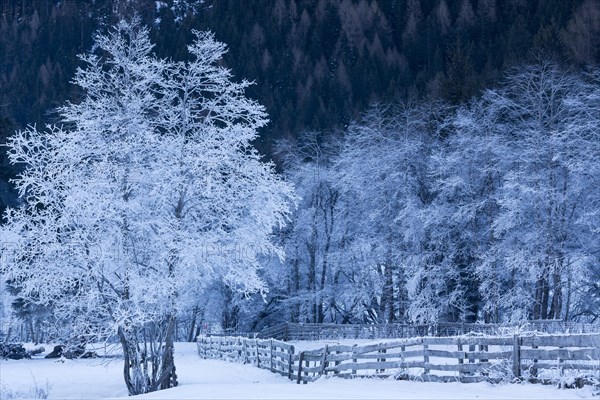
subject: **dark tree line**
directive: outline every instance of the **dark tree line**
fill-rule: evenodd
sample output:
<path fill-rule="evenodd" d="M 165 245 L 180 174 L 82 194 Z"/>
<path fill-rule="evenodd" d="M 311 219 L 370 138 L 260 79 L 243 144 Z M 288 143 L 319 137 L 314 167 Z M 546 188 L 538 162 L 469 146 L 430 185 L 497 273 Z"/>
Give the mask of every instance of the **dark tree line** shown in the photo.
<path fill-rule="evenodd" d="M 231 48 L 224 61 L 236 75 L 257 81 L 250 94 L 266 106 L 273 122 L 263 132 L 260 148 L 270 154 L 273 138 L 294 137 L 302 130 L 331 128 L 356 118 L 373 99 L 387 100 L 406 94 L 439 97 L 457 104 L 469 98 L 482 88 L 494 85 L 507 68 L 542 55 L 575 65 L 597 63 L 600 47 L 600 5 L 593 0 L 544 1 L 459 0 L 276 0 L 256 2 L 229 0 L 162 2 L 110 0 L 6 0 L 0 6 L 0 113 L 20 126 L 27 122 L 47 120 L 46 114 L 66 99 L 78 95 L 68 81 L 79 64 L 76 55 L 91 47 L 93 32 L 115 22 L 123 16 L 138 13 L 153 29 L 152 33 L 160 56 L 184 58 L 192 29 L 211 30 Z"/>

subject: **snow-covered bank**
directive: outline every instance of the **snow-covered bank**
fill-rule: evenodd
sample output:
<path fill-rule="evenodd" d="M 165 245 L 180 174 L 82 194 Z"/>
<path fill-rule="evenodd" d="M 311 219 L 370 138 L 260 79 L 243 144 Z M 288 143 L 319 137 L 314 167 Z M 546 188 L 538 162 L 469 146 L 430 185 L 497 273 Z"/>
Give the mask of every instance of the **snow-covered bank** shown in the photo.
<path fill-rule="evenodd" d="M 529 384 L 519 385 L 493 385 L 486 383 L 469 384 L 451 383 L 431 383 L 369 379 L 348 380 L 329 377 L 307 385 L 298 385 L 285 378 L 251 366 L 236 364 L 229 364 L 224 361 L 204 360 L 202 369 L 197 369 L 195 376 L 181 376 L 181 386 L 161 392 L 156 392 L 135 397 L 142 399 L 548 399 L 576 399 L 592 397 L 590 388 L 578 390 L 560 390 L 553 387 Z"/>
<path fill-rule="evenodd" d="M 124 383 L 122 373 L 123 359 L 89 359 L 85 360 L 41 359 L 35 358 L 31 360 L 0 360 L 0 385 L 12 391 L 28 392 L 31 387 L 36 386 L 44 389 L 48 387 L 49 399 L 93 399 L 111 397 L 120 397 L 127 396 L 127 390 Z"/>
<path fill-rule="evenodd" d="M 553 387 L 529 384 L 517 385 L 493 385 L 485 383 L 471 384 L 447 383 L 428 383 L 390 380 L 364 379 L 347 380 L 334 378 L 321 379 L 309 385 L 298 385 L 281 376 L 251 366 L 216 360 L 203 360 L 198 357 L 195 343 L 176 343 L 176 362 L 180 385 L 176 388 L 134 397 L 142 399 L 334 399 L 482 399 L 575 399 L 592 397 L 591 387 L 578 390 L 561 390 Z M 31 360 L 0 360 L 0 383 L 9 389 L 25 391 L 35 384 L 39 387 L 49 386 L 49 399 L 75 399 L 128 398 L 122 375 L 122 359 L 68 360 L 54 360 L 38 358 Z"/>

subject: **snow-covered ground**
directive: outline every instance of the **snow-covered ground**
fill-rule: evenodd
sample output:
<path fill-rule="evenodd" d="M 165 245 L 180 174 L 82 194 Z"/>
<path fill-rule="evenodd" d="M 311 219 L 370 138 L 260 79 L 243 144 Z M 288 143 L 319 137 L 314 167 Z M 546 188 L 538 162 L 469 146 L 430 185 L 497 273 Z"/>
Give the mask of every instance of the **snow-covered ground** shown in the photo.
<path fill-rule="evenodd" d="M 485 383 L 470 384 L 450 383 L 432 383 L 371 379 L 346 380 L 335 378 L 323 378 L 316 382 L 305 385 L 298 385 L 283 377 L 255 367 L 215 360 L 203 360 L 198 357 L 195 343 L 177 343 L 176 348 L 176 363 L 180 387 L 135 397 L 142 399 L 435 399 L 575 399 L 592 397 L 591 388 L 563 390 L 548 386 L 525 384 L 492 385 Z M 68 360 L 60 361 L 40 358 L 29 360 L 0 360 L 0 379 L 2 386 L 13 391 L 26 391 L 35 384 L 42 388 L 49 387 L 49 399 L 74 399 L 129 398 L 122 379 L 122 361 L 118 359 Z M 315 342 L 313 347 L 320 347 Z"/>

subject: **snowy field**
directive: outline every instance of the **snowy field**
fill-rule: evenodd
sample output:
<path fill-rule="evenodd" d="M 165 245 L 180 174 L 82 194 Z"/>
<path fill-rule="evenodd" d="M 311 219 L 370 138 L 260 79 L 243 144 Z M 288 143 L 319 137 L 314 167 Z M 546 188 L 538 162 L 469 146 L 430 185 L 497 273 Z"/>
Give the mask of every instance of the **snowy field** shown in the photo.
<path fill-rule="evenodd" d="M 371 379 L 346 380 L 335 378 L 325 378 L 308 385 L 298 385 L 283 377 L 255 367 L 215 360 L 201 360 L 197 354 L 195 343 L 176 343 L 176 363 L 180 387 L 135 397 L 146 399 L 510 399 L 569 399 L 592 398 L 591 388 L 563 390 L 548 386 L 525 384 L 492 385 L 487 383 L 468 384 L 452 383 L 432 383 Z M 62 360 L 35 358 L 31 360 L 0 360 L 0 380 L 3 387 L 12 391 L 26 391 L 34 385 L 49 389 L 49 399 L 74 399 L 129 398 L 122 377 L 122 361 L 118 359 Z M 318 347 L 320 342 L 312 345 Z"/>

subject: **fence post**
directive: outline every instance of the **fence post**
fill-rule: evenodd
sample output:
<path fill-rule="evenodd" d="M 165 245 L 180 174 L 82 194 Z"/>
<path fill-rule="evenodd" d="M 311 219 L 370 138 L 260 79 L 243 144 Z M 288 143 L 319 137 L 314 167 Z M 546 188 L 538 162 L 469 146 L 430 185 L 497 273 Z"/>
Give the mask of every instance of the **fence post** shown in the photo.
<path fill-rule="evenodd" d="M 244 338 L 242 341 L 243 362 L 245 364 L 249 363 L 248 362 L 247 343 L 247 339 Z"/>
<path fill-rule="evenodd" d="M 255 343 L 256 349 L 256 364 L 260 369 L 260 361 L 259 346 L 259 342 L 257 339 Z"/>
<path fill-rule="evenodd" d="M 297 377 L 297 384 L 300 384 L 302 380 L 301 373 L 302 375 L 302 366 L 304 359 L 304 351 L 301 351 L 299 354 L 298 370 Z"/>
<path fill-rule="evenodd" d="M 488 345 L 482 344 L 480 343 L 478 347 L 480 352 L 488 352 L 489 350 L 489 349 Z M 478 361 L 481 363 L 490 361 L 487 359 L 483 359 L 483 358 Z"/>
<path fill-rule="evenodd" d="M 334 363 L 334 364 L 336 367 L 341 364 L 341 361 L 336 360 Z M 337 368 L 334 372 L 334 376 L 335 375 L 339 374 L 339 370 L 338 372 Z M 338 355 L 342 353 L 338 350 L 336 350 L 335 354 Z"/>
<path fill-rule="evenodd" d="M 531 368 L 531 377 L 533 378 L 537 378 L 538 373 L 538 369 L 537 366 L 538 360 L 536 359 L 533 360 L 533 365 Z M 532 349 L 537 349 L 538 347 L 536 343 L 536 339 L 534 336 L 533 340 Z"/>
<path fill-rule="evenodd" d="M 379 351 L 378 349 L 378 354 L 384 354 L 386 353 L 386 349 L 380 349 Z M 386 360 L 386 358 L 379 358 L 378 357 L 377 362 L 385 362 Z M 385 372 L 385 368 L 376 370 L 377 373 L 381 373 Z"/>
<path fill-rule="evenodd" d="M 428 367 L 429 361 L 430 363 L 429 357 L 428 344 L 425 344 L 424 342 L 423 346 L 424 366 L 424 374 L 429 374 L 430 371 Z"/>
<path fill-rule="evenodd" d="M 558 361 L 558 367 L 560 375 L 562 378 L 564 375 L 564 361 L 563 359 L 559 357 L 557 361 Z M 563 348 L 562 346 L 558 346 L 559 350 Z"/>
<path fill-rule="evenodd" d="M 476 345 L 472 344 L 469 344 L 469 352 L 475 352 L 476 350 Z M 470 358 L 469 361 L 469 363 L 475 363 L 475 359 L 474 358 Z"/>
<path fill-rule="evenodd" d="M 295 349 L 293 345 L 292 345 L 289 350 L 288 357 L 288 379 L 292 380 L 293 366 L 293 357 Z"/>
<path fill-rule="evenodd" d="M 272 372 L 274 371 L 273 364 L 273 339 L 271 339 L 270 342 L 270 371 Z"/>
<path fill-rule="evenodd" d="M 310 368 L 310 360 L 307 359 L 304 361 L 305 363 L 306 370 L 304 371 L 304 375 L 306 378 L 306 380 L 302 383 L 307 384 L 309 381 L 309 379 L 312 383 L 312 379 L 310 379 L 308 370 L 307 369 Z M 313 373 L 313 378 L 315 374 L 316 373 Z M 316 362 L 315 365 L 316 367 Z"/>
<path fill-rule="evenodd" d="M 480 343 L 478 346 L 479 352 L 482 353 L 488 353 L 489 351 L 489 346 L 486 344 Z M 485 363 L 489 362 L 489 359 L 485 358 L 480 358 L 479 361 L 479 363 Z M 489 372 L 486 372 L 484 367 L 481 373 L 482 376 L 489 376 Z"/>
<path fill-rule="evenodd" d="M 328 349 L 328 345 L 326 344 L 324 348 L 324 351 L 321 360 L 321 364 L 320 369 L 319 376 L 321 376 L 324 374 L 326 374 L 325 368 L 327 367 L 327 359 Z"/>
<path fill-rule="evenodd" d="M 514 334 L 513 341 L 513 373 L 515 377 L 515 378 L 519 378 L 521 376 L 520 365 L 520 347 L 519 336 L 516 334 Z"/>
<path fill-rule="evenodd" d="M 353 363 L 357 363 L 356 353 L 356 349 L 357 345 L 355 345 L 357 344 L 353 345 L 352 354 L 353 352 L 353 360 L 352 358 Z M 355 369 L 353 369 L 352 372 L 353 375 L 355 375 L 357 374 L 357 370 Z"/>
<path fill-rule="evenodd" d="M 459 352 L 463 352 L 463 357 L 464 357 L 463 346 L 459 338 L 458 341 L 457 348 Z M 459 371 L 459 381 L 463 381 L 461 379 L 464 375 L 464 373 L 462 369 L 460 370 Z M 460 358 L 458 360 L 458 364 L 461 365 L 465 364 L 464 363 L 464 358 Z"/>

